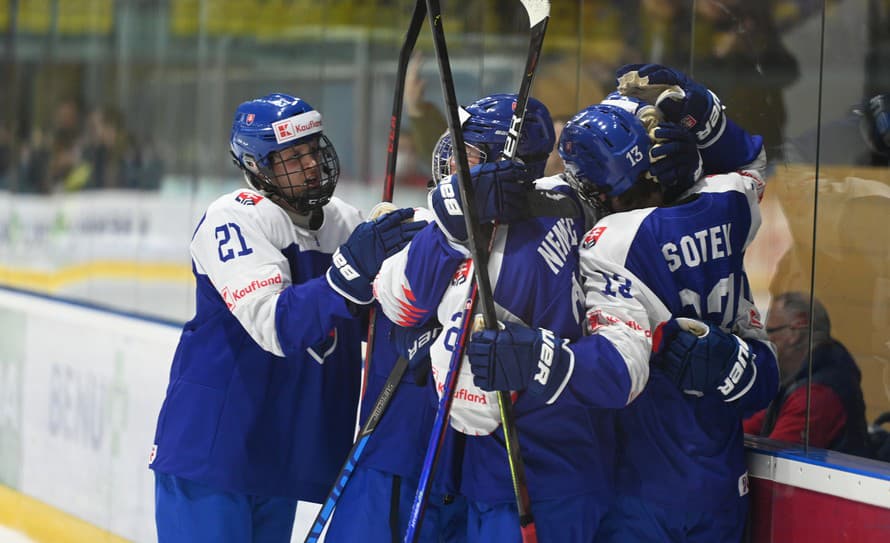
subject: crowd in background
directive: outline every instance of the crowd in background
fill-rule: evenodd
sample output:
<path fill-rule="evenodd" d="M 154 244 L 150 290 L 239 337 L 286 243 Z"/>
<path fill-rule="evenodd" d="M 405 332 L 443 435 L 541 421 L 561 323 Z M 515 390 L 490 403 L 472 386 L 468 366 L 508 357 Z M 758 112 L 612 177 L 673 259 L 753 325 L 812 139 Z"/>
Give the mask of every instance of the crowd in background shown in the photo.
<path fill-rule="evenodd" d="M 0 186 L 21 193 L 47 194 L 102 189 L 128 189 L 157 190 L 161 184 L 163 173 L 162 162 L 151 145 L 136 138 L 128 128 L 121 112 L 113 107 L 97 106 L 85 113 L 81 100 L 66 97 L 55 105 L 49 124 L 44 127 L 33 127 L 27 140 L 20 145 L 15 162 L 8 128 L 0 131 Z"/>

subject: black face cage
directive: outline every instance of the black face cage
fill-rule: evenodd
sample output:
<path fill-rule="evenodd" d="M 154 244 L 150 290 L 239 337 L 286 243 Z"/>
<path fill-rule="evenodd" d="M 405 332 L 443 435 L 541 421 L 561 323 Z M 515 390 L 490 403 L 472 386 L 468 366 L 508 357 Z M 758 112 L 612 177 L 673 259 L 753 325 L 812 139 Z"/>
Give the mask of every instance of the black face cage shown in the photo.
<path fill-rule="evenodd" d="M 432 154 L 432 163 L 431 167 L 432 175 L 432 181 L 437 185 L 444 179 L 452 175 L 451 164 L 453 149 L 450 133 L 447 130 L 438 140 Z M 485 163 L 488 159 L 487 149 L 481 148 L 475 145 L 465 142 L 466 147 L 473 150 L 479 157 L 479 163 Z"/>
<path fill-rule="evenodd" d="M 339 159 L 334 146 L 326 136 L 322 134 L 310 144 L 317 143 L 317 148 L 306 153 L 292 154 L 294 147 L 268 154 L 269 167 L 258 165 L 259 174 L 248 172 L 254 187 L 282 199 L 299 212 L 308 212 L 321 207 L 329 202 L 334 192 L 340 173 Z M 284 164 L 284 173 L 275 177 L 272 169 L 273 162 Z M 315 165 L 305 168 L 303 157 L 315 154 Z M 297 176 L 303 180 L 298 183 L 292 183 L 287 179 L 293 175 Z"/>
<path fill-rule="evenodd" d="M 603 192 L 595 185 L 581 180 L 572 168 L 567 168 L 564 173 L 564 177 L 569 185 L 573 188 L 585 204 L 595 211 L 596 216 L 601 218 L 614 212 L 611 208 L 607 194 Z"/>

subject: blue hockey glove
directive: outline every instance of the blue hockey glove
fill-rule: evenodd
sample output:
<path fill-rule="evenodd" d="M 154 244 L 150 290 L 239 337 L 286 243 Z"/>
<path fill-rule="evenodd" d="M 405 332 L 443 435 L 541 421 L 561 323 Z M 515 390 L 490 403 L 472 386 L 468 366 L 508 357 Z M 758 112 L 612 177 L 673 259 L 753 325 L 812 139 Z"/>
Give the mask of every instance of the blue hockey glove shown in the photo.
<path fill-rule="evenodd" d="M 413 328 L 393 326 L 390 339 L 399 355 L 408 361 L 410 370 L 415 371 L 424 365 L 427 369 L 430 365 L 430 347 L 442 331 L 442 327 L 437 320 L 432 319 L 422 327 Z"/>
<path fill-rule="evenodd" d="M 691 133 L 674 123 L 661 123 L 655 128 L 654 135 L 656 140 L 650 151 L 650 174 L 662 185 L 666 201 L 670 202 L 691 187 L 702 175 L 702 160 L 698 150 L 695 138 Z"/>
<path fill-rule="evenodd" d="M 552 331 L 545 329 L 532 329 L 516 323 L 505 323 L 501 330 L 484 330 L 473 334 L 467 348 L 467 355 L 474 377 L 474 383 L 484 390 L 496 391 L 527 390 L 528 394 L 542 398 L 549 404 L 555 401 L 562 391 L 572 372 L 574 362 L 573 353 L 565 346 L 569 341 L 556 337 Z"/>
<path fill-rule="evenodd" d="M 470 168 L 470 177 L 475 191 L 474 198 L 479 221 L 484 224 L 496 220 L 501 223 L 508 224 L 526 217 L 528 213 L 527 192 L 531 190 L 530 175 L 524 165 L 518 162 L 504 160 L 496 162 L 479 164 Z M 442 181 L 429 195 L 429 207 L 434 211 L 437 223 L 447 236 L 460 243 L 467 241 L 468 237 L 458 183 L 458 178 L 456 174 Z"/>
<path fill-rule="evenodd" d="M 326 278 L 331 287 L 350 301 L 363 305 L 373 302 L 372 283 L 378 272 L 383 261 L 403 248 L 427 223 L 423 221 L 411 221 L 415 211 L 411 208 L 405 208 L 396 210 L 369 221 L 364 222 L 357 226 L 346 241 L 334 253 L 331 265 L 327 271 Z"/>
<path fill-rule="evenodd" d="M 756 368 L 748 345 L 736 335 L 724 332 L 717 327 L 694 319 L 676 318 L 660 325 L 653 338 L 654 364 L 686 394 L 699 397 L 715 392 L 726 402 L 732 402 L 742 397 L 752 386 L 756 377 Z"/>
<path fill-rule="evenodd" d="M 726 126 L 726 118 L 723 106 L 715 94 L 702 85 L 689 78 L 685 73 L 659 64 L 632 64 L 623 66 L 616 71 L 618 88 L 623 94 L 651 96 L 646 90 L 662 91 L 654 103 L 664 114 L 665 120 L 677 123 L 694 133 L 700 148 L 708 147 L 720 138 Z"/>

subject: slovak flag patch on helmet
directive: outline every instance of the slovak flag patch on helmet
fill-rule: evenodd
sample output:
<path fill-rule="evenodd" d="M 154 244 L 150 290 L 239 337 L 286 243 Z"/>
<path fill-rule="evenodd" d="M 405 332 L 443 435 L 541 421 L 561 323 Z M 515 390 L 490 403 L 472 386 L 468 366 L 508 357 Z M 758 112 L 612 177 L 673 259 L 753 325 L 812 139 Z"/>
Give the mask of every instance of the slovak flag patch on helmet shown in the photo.
<path fill-rule="evenodd" d="M 236 201 L 241 204 L 247 206 L 253 206 L 260 202 L 263 198 L 263 196 L 253 193 L 245 191 L 239 193 L 236 197 Z"/>
<path fill-rule="evenodd" d="M 588 249 L 594 246 L 606 229 L 608 227 L 602 226 L 592 228 L 587 234 L 586 234 L 582 244 L 584 249 Z"/>
<path fill-rule="evenodd" d="M 277 143 L 284 143 L 306 137 L 307 136 L 322 131 L 322 119 L 321 115 L 317 110 L 309 111 L 272 123 L 273 130 Z"/>

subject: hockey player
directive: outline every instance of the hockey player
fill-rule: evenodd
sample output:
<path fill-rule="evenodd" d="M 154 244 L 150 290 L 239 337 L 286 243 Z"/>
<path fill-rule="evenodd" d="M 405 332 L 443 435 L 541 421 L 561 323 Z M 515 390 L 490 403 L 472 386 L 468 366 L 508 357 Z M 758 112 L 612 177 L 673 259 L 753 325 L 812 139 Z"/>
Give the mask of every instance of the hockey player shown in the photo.
<path fill-rule="evenodd" d="M 484 222 L 497 218 L 502 224 L 497 228 L 489 268 L 499 321 L 552 330 L 550 349 L 564 350 L 563 342 L 553 336 L 575 340 L 581 338 L 584 302 L 578 275 L 578 247 L 587 228 L 593 223 L 583 217 L 533 217 L 525 196 L 531 183 L 518 183 L 540 177 L 555 139 L 547 107 L 530 98 L 517 154 L 524 164 L 496 160 L 502 150 L 516 95 L 496 95 L 479 100 L 465 109 L 468 117 L 461 128 L 472 157 L 481 157 L 482 163 L 470 169 L 480 219 Z M 591 541 L 611 499 L 616 446 L 612 411 L 593 408 L 560 398 L 564 383 L 557 378 L 531 385 L 515 401 L 514 410 L 539 542 Z M 440 390 L 456 343 L 473 274 L 466 247 L 467 235 L 456 177 L 452 176 L 450 140 L 446 136 L 437 148 L 435 156 L 437 186 L 430 194 L 430 206 L 437 220 L 419 233 L 407 248 L 385 262 L 375 282 L 375 292 L 384 310 L 393 321 L 404 326 L 420 326 L 437 318 L 445 329 L 431 347 L 433 371 Z M 519 523 L 495 395 L 475 387 L 469 367 L 465 364 L 454 393 L 450 425 L 466 435 L 460 490 L 468 502 L 468 540 L 472 542 L 521 541 Z M 534 189 L 575 198 L 575 192 L 560 176 L 538 179 Z"/>
<path fill-rule="evenodd" d="M 374 358 L 376 367 L 369 376 L 367 398 L 373 401 L 392 367 L 394 347 L 410 360 L 413 370 L 403 379 L 385 415 L 369 440 L 367 447 L 340 498 L 326 537 L 332 543 L 357 541 L 390 541 L 405 534 L 437 406 L 437 397 L 432 381 L 426 386 L 416 385 L 415 375 L 428 367 L 429 341 L 441 326 L 432 311 L 414 316 L 411 307 L 399 305 L 404 301 L 410 302 L 414 295 L 405 291 L 391 292 L 390 288 L 402 289 L 391 281 L 401 278 L 403 259 L 391 262 L 377 283 L 375 290 L 387 319 L 377 318 L 384 323 L 375 342 Z M 464 435 L 449 431 L 437 467 L 433 491 L 426 507 L 420 541 L 465 541 L 467 537 L 466 501 L 458 491 Z M 496 161 L 503 148 L 516 95 L 498 94 L 478 100 L 464 110 L 463 136 L 467 145 L 468 161 L 473 166 Z M 466 257 L 466 248 L 453 248 L 441 232 L 424 229 L 425 240 L 415 249 L 418 259 L 414 283 L 421 307 L 435 308 L 449 282 Z M 555 142 L 551 120 L 544 105 L 533 100 L 523 128 L 517 156 L 528 163 L 537 177 L 541 175 L 542 166 Z M 434 180 L 448 179 L 455 168 L 449 134 L 445 133 L 437 143 L 433 154 Z M 398 324 L 390 335 L 385 328 L 392 325 L 391 318 Z M 501 451 L 498 461 L 506 462 L 505 452 Z M 381 340 L 389 335 L 393 344 Z M 372 405 L 366 401 L 365 411 Z"/>
<path fill-rule="evenodd" d="M 568 345 L 555 331 L 506 325 L 505 330 L 477 332 L 468 346 L 469 359 L 478 384 L 488 390 L 530 390 L 559 383 L 557 401 L 600 407 L 624 408 L 619 413 L 617 500 L 602 524 L 597 542 L 661 541 L 686 542 L 740 541 L 744 533 L 748 491 L 741 418 L 767 405 L 777 391 L 777 361 L 754 306 L 743 265 L 744 252 L 760 225 L 759 207 L 765 163 L 760 137 L 751 137 L 727 119 L 716 96 L 681 73 L 658 65 L 632 65 L 619 69 L 619 89 L 640 96 L 652 95 L 667 120 L 691 130 L 709 168 L 718 170 L 735 162 L 750 163 L 742 172 L 702 177 L 691 187 L 676 194 L 647 177 L 653 141 L 640 120 L 617 106 L 597 105 L 583 109 L 565 127 L 558 146 L 568 171 L 588 199 L 612 212 L 587 233 L 580 252 L 585 298 L 587 336 Z M 666 134 L 663 127 L 653 131 L 656 138 Z M 650 373 L 650 351 L 657 350 Z"/>
<path fill-rule="evenodd" d="M 303 100 L 283 94 L 272 94 L 240 104 L 235 114 L 230 142 L 233 157 L 250 187 L 225 194 L 210 204 L 194 232 L 190 248 L 197 287 L 196 316 L 185 325 L 172 364 L 166 398 L 161 408 L 150 463 L 156 478 L 156 520 L 159 542 L 290 542 L 297 500 L 322 501 L 352 444 L 360 380 L 361 307 L 373 301 L 371 282 L 383 258 L 401 248 L 423 223 L 410 222 L 414 210 L 398 210 L 370 222 L 362 222 L 359 211 L 333 196 L 340 169 L 335 149 L 323 132 L 322 115 Z"/>

